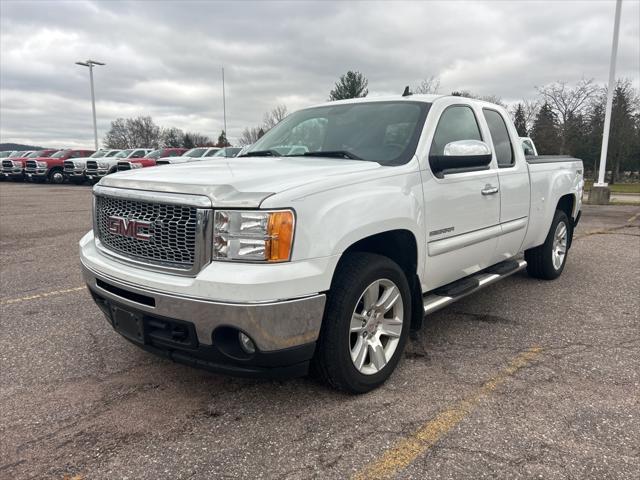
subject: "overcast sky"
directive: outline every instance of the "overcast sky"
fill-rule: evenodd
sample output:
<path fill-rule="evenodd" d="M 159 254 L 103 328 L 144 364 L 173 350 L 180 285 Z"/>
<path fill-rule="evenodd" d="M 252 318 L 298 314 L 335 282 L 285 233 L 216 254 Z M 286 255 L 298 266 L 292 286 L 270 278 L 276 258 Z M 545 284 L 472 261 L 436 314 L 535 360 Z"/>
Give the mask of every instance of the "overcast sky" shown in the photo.
<path fill-rule="evenodd" d="M 228 135 L 233 142 L 244 127 L 259 125 L 265 112 L 277 104 L 286 104 L 290 111 L 314 103 L 325 101 L 338 76 L 353 68 L 368 76 L 370 95 L 400 94 L 405 87 L 433 75 L 441 77 L 441 94 L 462 88 L 483 95 L 495 94 L 508 102 L 535 96 L 535 87 L 557 80 L 576 81 L 585 76 L 603 84 L 607 81 L 615 2 L 611 0 L 510 2 L 506 1 L 338 2 L 265 2 L 79 1 L 61 2 L 0 0 L 0 141 L 54 146 L 93 146 L 88 69 L 74 65 L 75 61 L 91 58 L 108 64 L 95 70 L 95 80 L 99 136 L 101 140 L 113 118 L 149 115 L 162 127 L 172 126 L 217 137 L 223 125 L 220 66 L 225 65 Z M 640 83 L 640 1 L 623 0 L 617 76 L 630 78 L 637 88 Z"/>

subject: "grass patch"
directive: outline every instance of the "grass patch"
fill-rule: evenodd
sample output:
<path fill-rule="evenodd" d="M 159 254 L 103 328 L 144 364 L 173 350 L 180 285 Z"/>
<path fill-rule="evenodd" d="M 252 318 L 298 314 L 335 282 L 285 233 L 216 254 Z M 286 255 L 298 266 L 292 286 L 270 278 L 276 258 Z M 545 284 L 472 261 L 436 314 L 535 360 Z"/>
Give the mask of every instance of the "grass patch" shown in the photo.
<path fill-rule="evenodd" d="M 640 183 L 622 183 L 620 184 L 609 185 L 610 189 L 612 193 L 627 193 L 640 194 Z M 585 181 L 585 190 L 587 191 L 591 189 L 593 182 L 591 181 Z"/>

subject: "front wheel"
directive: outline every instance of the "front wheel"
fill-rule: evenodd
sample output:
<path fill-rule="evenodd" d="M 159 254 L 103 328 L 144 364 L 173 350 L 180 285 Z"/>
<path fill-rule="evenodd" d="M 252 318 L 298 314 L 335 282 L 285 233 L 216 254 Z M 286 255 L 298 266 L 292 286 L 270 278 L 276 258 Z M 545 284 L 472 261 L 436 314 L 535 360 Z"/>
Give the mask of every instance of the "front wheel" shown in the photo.
<path fill-rule="evenodd" d="M 365 253 L 351 253 L 338 266 L 329 294 L 314 364 L 317 371 L 324 380 L 335 388 L 352 393 L 363 393 L 378 387 L 387 380 L 399 362 L 406 343 L 411 319 L 411 300 L 409 284 L 403 271 L 398 265 L 387 257 Z"/>
<path fill-rule="evenodd" d="M 527 262 L 527 271 L 530 276 L 542 279 L 551 280 L 560 276 L 564 268 L 567 258 L 569 241 L 571 233 L 571 228 L 568 217 L 564 211 L 560 210 L 556 210 L 550 229 L 544 243 L 537 247 L 525 251 L 525 259 Z"/>
<path fill-rule="evenodd" d="M 64 181 L 64 176 L 62 172 L 58 170 L 53 170 L 49 175 L 49 182 L 53 184 L 62 184 Z"/>

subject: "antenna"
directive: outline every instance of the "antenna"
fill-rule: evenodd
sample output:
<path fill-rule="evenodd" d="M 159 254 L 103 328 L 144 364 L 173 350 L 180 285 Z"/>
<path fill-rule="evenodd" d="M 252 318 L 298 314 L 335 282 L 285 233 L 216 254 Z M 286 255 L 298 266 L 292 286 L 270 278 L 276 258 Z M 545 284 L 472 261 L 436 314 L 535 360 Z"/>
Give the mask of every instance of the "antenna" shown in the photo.
<path fill-rule="evenodd" d="M 410 91 L 410 87 L 408 86 L 406 86 L 402 95 L 404 97 L 413 95 L 414 94 Z"/>

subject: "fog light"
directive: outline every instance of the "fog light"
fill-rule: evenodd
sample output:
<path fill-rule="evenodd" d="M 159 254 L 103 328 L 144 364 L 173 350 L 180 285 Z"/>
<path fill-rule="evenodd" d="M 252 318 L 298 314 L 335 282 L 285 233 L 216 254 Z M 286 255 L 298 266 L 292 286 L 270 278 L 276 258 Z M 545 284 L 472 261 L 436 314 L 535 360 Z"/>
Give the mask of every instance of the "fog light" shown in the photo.
<path fill-rule="evenodd" d="M 240 344 L 242 348 L 246 353 L 251 354 L 255 353 L 255 345 L 251 338 L 242 332 L 239 332 L 239 338 Z"/>

